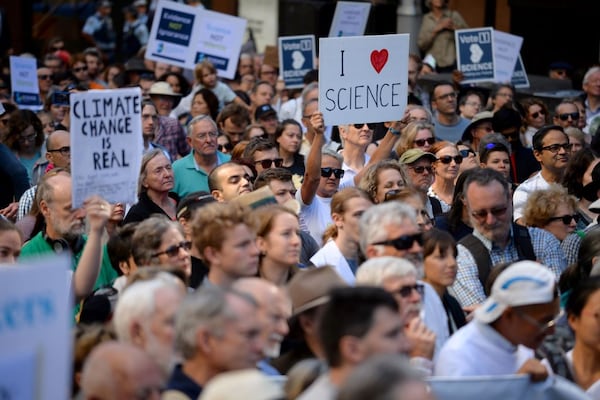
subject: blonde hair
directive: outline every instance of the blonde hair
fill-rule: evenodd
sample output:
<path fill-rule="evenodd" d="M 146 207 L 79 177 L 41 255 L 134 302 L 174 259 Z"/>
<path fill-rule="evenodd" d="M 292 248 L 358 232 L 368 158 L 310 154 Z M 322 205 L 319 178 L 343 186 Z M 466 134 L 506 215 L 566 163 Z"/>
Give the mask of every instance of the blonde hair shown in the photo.
<path fill-rule="evenodd" d="M 415 121 L 410 123 L 403 129 L 395 149 L 396 153 L 400 156 L 406 151 L 410 149 L 415 147 L 414 141 L 416 137 L 418 132 L 422 130 L 429 130 L 435 139 L 435 129 L 433 125 L 427 122 L 419 121 Z"/>
<path fill-rule="evenodd" d="M 359 188 L 353 187 L 348 187 L 339 191 L 334 194 L 330 205 L 331 211 L 331 215 L 335 214 L 342 215 L 347 211 L 347 205 L 348 201 L 354 198 L 363 198 L 372 201 L 368 193 Z M 326 243 L 330 239 L 335 239 L 338 235 L 338 228 L 336 224 L 332 222 L 326 229 L 323 235 L 323 243 Z"/>
<path fill-rule="evenodd" d="M 577 201 L 575 197 L 569 194 L 566 188 L 559 184 L 553 183 L 547 189 L 537 190 L 531 193 L 528 198 L 523 211 L 523 218 L 526 225 L 536 227 L 542 228 L 549 223 L 549 219 L 553 217 L 557 209 L 561 204 L 565 204 L 570 207 L 573 211 L 577 209 Z"/>

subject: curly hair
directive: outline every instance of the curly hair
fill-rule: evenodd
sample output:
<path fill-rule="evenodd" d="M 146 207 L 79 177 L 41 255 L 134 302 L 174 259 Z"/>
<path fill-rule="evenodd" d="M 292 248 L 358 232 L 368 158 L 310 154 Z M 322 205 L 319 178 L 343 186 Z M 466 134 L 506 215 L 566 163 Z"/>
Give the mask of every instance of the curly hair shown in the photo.
<path fill-rule="evenodd" d="M 368 165 L 362 178 L 358 185 L 359 188 L 367 192 L 373 202 L 377 203 L 377 189 L 379 182 L 379 175 L 381 171 L 392 169 L 397 170 L 400 174 L 404 183 L 404 186 L 407 186 L 409 181 L 403 166 L 397 160 L 382 160 L 374 164 Z"/>
<path fill-rule="evenodd" d="M 545 227 L 549 223 L 549 219 L 555 216 L 556 211 L 560 205 L 565 204 L 573 210 L 577 208 L 577 202 L 576 198 L 568 193 L 566 188 L 558 184 L 552 183 L 547 189 L 537 190 L 531 193 L 528 198 L 523 211 L 523 217 L 526 225 L 541 228 Z"/>
<path fill-rule="evenodd" d="M 24 109 L 26 110 L 17 110 L 11 113 L 8 122 L 8 132 L 5 138 L 5 145 L 14 151 L 19 151 L 20 147 L 20 140 L 22 132 L 26 130 L 29 126 L 33 127 L 35 135 L 35 145 L 37 148 L 41 147 L 45 139 L 43 130 L 43 126 L 39 118 L 33 111 Z"/>

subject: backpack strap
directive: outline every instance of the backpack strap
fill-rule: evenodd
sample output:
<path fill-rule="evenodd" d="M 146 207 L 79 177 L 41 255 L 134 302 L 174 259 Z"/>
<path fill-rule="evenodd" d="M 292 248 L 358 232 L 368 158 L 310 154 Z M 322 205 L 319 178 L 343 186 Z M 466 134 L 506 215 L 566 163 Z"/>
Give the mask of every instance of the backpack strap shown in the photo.
<path fill-rule="evenodd" d="M 472 234 L 469 234 L 461 239 L 459 243 L 468 249 L 474 258 L 478 269 L 478 277 L 480 282 L 484 288 L 491 269 L 491 260 L 488 249 L 485 246 L 479 239 Z"/>
<path fill-rule="evenodd" d="M 428 195 L 432 208 L 433 217 L 439 216 L 443 214 L 442 207 L 440 201 L 436 198 Z"/>
<path fill-rule="evenodd" d="M 516 249 L 517 249 L 519 260 L 527 260 L 536 261 L 537 258 L 534 251 L 529 233 L 528 228 L 518 224 L 513 223 L 513 237 Z"/>

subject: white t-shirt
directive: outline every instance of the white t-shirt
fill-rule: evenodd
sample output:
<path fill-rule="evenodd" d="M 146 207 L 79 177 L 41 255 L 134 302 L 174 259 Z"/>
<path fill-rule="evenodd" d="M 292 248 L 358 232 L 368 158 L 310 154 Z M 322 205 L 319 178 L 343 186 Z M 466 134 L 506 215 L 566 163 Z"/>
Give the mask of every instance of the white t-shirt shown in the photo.
<path fill-rule="evenodd" d="M 315 195 L 310 205 L 307 205 L 302 201 L 301 190 L 296 191 L 296 200 L 301 204 L 300 217 L 300 229 L 309 232 L 310 234 L 321 247 L 323 234 L 328 225 L 332 223 L 330 204 L 331 204 L 332 198 L 326 198 Z"/>

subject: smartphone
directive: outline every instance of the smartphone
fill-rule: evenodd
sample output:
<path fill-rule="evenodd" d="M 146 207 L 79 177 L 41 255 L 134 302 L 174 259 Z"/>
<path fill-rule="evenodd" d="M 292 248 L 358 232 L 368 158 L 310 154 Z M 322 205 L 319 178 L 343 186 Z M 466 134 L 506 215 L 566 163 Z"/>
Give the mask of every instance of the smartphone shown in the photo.
<path fill-rule="evenodd" d="M 69 98 L 70 93 L 68 92 L 61 91 L 57 91 L 52 94 L 52 104 L 55 105 L 69 106 L 70 105 L 69 100 L 70 96 Z"/>

